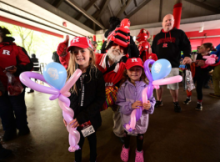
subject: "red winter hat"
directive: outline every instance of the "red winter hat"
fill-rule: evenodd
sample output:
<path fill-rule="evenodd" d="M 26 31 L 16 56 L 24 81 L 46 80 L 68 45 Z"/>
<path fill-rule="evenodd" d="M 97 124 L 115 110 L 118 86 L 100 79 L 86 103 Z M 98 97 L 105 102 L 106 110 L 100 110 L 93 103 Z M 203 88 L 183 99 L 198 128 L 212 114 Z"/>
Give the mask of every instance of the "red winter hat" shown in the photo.
<path fill-rule="evenodd" d="M 67 51 L 70 51 L 70 48 L 73 47 L 86 48 L 91 47 L 93 49 L 91 42 L 87 37 L 76 37 L 71 40 L 70 45 L 67 49 Z"/>
<path fill-rule="evenodd" d="M 143 67 L 143 63 L 142 60 L 139 58 L 129 58 L 126 62 L 125 66 L 127 70 L 128 70 L 133 67 L 135 66 L 139 66 L 143 68 L 145 67 Z"/>

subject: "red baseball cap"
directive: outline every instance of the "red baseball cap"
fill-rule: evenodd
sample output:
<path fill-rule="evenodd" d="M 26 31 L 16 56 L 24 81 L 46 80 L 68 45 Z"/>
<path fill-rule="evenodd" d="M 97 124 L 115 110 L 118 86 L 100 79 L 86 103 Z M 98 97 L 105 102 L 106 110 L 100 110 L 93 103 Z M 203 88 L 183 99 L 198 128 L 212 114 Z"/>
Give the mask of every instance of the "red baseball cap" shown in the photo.
<path fill-rule="evenodd" d="M 135 66 L 139 66 L 143 68 L 145 67 L 143 67 L 143 63 L 142 60 L 139 58 L 129 58 L 126 62 L 125 66 L 127 70 L 128 70 L 133 67 Z"/>
<path fill-rule="evenodd" d="M 67 49 L 68 52 L 72 46 L 73 47 L 86 48 L 91 47 L 93 50 L 93 47 L 90 40 L 86 37 L 76 37 L 71 40 L 70 45 Z"/>

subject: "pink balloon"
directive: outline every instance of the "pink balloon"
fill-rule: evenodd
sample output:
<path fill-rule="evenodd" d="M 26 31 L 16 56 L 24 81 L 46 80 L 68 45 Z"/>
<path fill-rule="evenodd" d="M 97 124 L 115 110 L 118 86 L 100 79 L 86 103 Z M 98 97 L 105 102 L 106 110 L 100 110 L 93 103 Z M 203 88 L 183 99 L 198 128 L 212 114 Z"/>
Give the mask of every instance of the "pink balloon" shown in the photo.
<path fill-rule="evenodd" d="M 130 119 L 130 124 L 126 124 L 125 127 L 128 131 L 135 129 L 136 123 L 136 115 L 137 111 L 138 110 L 134 109 L 131 114 Z M 149 89 L 146 87 L 142 92 L 142 97 L 143 103 L 148 103 L 147 90 Z M 142 107 L 139 108 L 142 109 Z"/>
<path fill-rule="evenodd" d="M 74 152 L 79 149 L 80 149 L 79 145 L 78 144 L 80 139 L 80 135 L 78 131 L 75 130 L 74 132 L 74 136 L 73 134 L 69 134 L 69 141 L 70 147 L 68 148 L 69 152 Z"/>
<path fill-rule="evenodd" d="M 68 92 L 78 79 L 81 75 L 82 73 L 83 72 L 79 69 L 77 69 L 72 75 L 61 90 L 59 91 L 63 94 L 67 94 L 65 93 Z"/>
<path fill-rule="evenodd" d="M 146 87 L 142 92 L 142 97 L 143 103 L 148 103 L 147 90 L 149 89 Z"/>
<path fill-rule="evenodd" d="M 182 81 L 182 77 L 179 75 L 177 76 L 171 77 L 163 79 L 161 79 L 153 81 L 153 85 L 155 86 L 164 85 L 170 84 L 177 83 Z"/>
<path fill-rule="evenodd" d="M 210 65 L 215 64 L 216 60 L 218 59 L 217 55 L 213 54 L 209 56 L 203 56 L 204 59 L 206 59 L 205 63 L 206 65 Z"/>
<path fill-rule="evenodd" d="M 131 129 L 135 129 L 136 123 L 136 112 L 137 110 L 136 109 L 132 111 L 130 118 L 131 118 L 130 121 L 130 127 Z"/>

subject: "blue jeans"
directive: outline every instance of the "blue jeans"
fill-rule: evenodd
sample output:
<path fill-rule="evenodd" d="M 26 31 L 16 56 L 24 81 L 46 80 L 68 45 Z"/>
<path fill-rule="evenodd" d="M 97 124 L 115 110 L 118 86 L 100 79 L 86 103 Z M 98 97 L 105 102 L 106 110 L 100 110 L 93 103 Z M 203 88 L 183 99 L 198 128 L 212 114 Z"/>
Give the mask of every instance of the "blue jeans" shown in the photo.
<path fill-rule="evenodd" d="M 22 130 L 27 129 L 27 118 L 26 111 L 27 109 L 25 103 L 24 97 L 25 93 L 25 88 L 24 90 L 20 95 L 16 96 L 8 96 L 7 92 L 2 96 L 0 96 L 0 115 L 2 122 L 3 128 L 5 131 L 9 131 L 17 129 Z"/>

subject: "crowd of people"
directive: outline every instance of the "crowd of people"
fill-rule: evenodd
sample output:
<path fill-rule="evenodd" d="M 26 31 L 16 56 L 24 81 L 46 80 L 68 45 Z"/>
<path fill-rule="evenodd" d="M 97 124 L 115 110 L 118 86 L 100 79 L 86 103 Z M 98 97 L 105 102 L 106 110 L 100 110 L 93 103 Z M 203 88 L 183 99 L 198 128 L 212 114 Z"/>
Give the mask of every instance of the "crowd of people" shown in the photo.
<path fill-rule="evenodd" d="M 130 147 L 129 142 L 131 136 L 136 136 L 137 144 L 135 162 L 144 162 L 143 147 L 144 134 L 147 132 L 149 119 L 149 115 L 158 107 L 163 106 L 162 96 L 163 92 L 162 86 L 156 90 L 156 97 L 151 96 L 145 104 L 141 99 L 143 89 L 148 85 L 148 79 L 145 74 L 143 64 L 145 60 L 152 59 L 156 61 L 159 59 L 166 59 L 172 64 L 172 69 L 168 77 L 179 75 L 179 69 L 181 57 L 181 51 L 183 51 L 183 57 L 182 64 L 189 66 L 191 68 L 195 67 L 195 71 L 193 78 L 196 83 L 196 88 L 198 103 L 195 107 L 198 110 L 202 110 L 202 90 L 205 80 L 204 76 L 207 76 L 210 70 L 210 66 L 206 66 L 204 56 L 209 56 L 211 51 L 216 53 L 219 56 L 220 51 L 216 51 L 211 43 L 204 43 L 199 48 L 196 61 L 192 64 L 190 42 L 185 33 L 181 30 L 174 27 L 174 15 L 168 14 L 163 19 L 161 32 L 156 35 L 151 46 L 148 40 L 150 34 L 146 29 L 142 29 L 137 37 L 138 45 L 136 45 L 131 36 L 129 28 L 131 23 L 128 20 L 122 21 L 115 17 L 110 18 L 110 29 L 104 34 L 107 39 L 102 48 L 102 54 L 94 53 L 98 43 L 92 42 L 86 37 L 75 37 L 69 43 L 69 38 L 67 35 L 65 41 L 58 44 L 57 51 L 53 53 L 53 60 L 62 64 L 66 68 L 69 79 L 76 69 L 80 69 L 83 73 L 71 89 L 70 106 L 74 111 L 74 118 L 70 124 L 71 127 L 76 128 L 80 133 L 79 147 L 83 148 L 84 141 L 87 136 L 90 147 L 90 162 L 95 162 L 97 157 L 97 139 L 96 132 L 102 123 L 101 112 L 110 107 L 113 111 L 113 120 L 114 122 L 113 131 L 120 139 L 123 144 L 121 152 L 121 160 L 127 162 L 129 158 Z M 25 135 L 30 133 L 28 126 L 25 101 L 24 102 L 25 89 L 19 94 L 11 97 L 8 92 L 8 83 L 7 72 L 11 74 L 19 81 L 18 77 L 22 72 L 35 70 L 33 67 L 33 62 L 22 48 L 13 43 L 14 38 L 6 36 L 11 33 L 5 28 L 0 28 L 0 65 L 1 69 L 0 74 L 0 115 L 4 131 L 3 141 L 8 141 L 14 138 L 17 134 L 17 128 L 19 131 L 19 135 Z M 174 106 L 174 112 L 181 112 L 181 108 L 179 102 L 179 83 L 166 85 L 170 92 Z M 210 95 L 220 99 L 220 91 L 219 87 L 220 75 L 220 71 L 219 58 L 214 65 L 215 69 L 213 74 L 214 90 Z M 136 109 L 142 109 L 142 115 L 136 125 L 134 130 L 128 131 L 124 126 L 130 119 L 132 111 Z M 82 162 L 82 148 L 75 152 L 75 162 Z M 82 130 L 89 127 L 93 127 L 95 132 L 86 136 L 82 135 Z M 8 156 L 11 152 L 0 146 L 0 157 Z M 187 97 L 184 103 L 190 104 L 192 92 L 187 90 Z M 63 124 L 67 125 L 65 119 Z"/>

